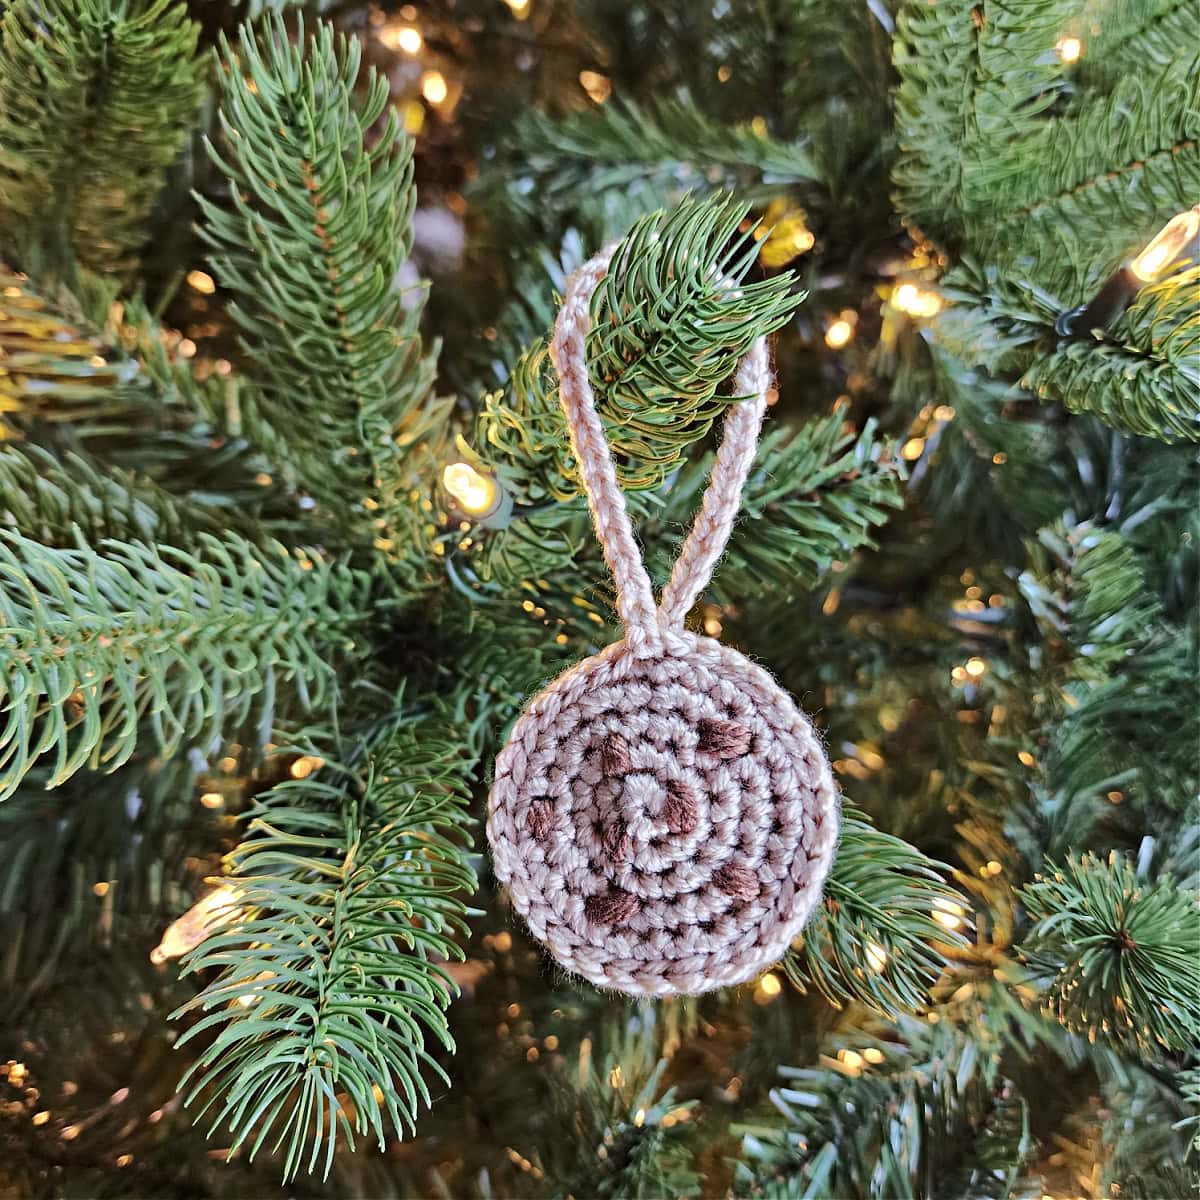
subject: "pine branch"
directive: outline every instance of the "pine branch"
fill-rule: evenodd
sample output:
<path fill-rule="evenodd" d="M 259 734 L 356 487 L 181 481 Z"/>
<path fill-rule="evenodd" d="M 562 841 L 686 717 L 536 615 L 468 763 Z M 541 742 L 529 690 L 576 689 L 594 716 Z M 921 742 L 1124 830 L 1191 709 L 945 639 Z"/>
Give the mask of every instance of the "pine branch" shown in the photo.
<path fill-rule="evenodd" d="M 836 560 L 847 560 L 857 549 L 874 546 L 872 532 L 888 519 L 888 510 L 901 507 L 900 466 L 888 441 L 879 437 L 872 421 L 858 434 L 847 431 L 842 415 L 835 412 L 792 430 L 775 428 L 764 437 L 743 494 L 741 518 L 710 590 L 716 603 L 727 603 L 780 588 L 787 597 L 812 588 Z M 645 532 L 660 567 L 675 558 L 692 515 L 697 511 L 713 458 L 709 455 L 684 467 L 670 485 L 665 506 Z"/>
<path fill-rule="evenodd" d="M 148 760 L 132 763 L 116 775 L 97 778 L 84 773 L 46 795 L 35 773 L 16 794 L 0 804 L 0 837 L 7 851 L 0 859 L 0 941 L 8 948 L 0 964 L 0 979 L 11 1003 L 21 1004 L 78 971 L 80 959 L 92 948 L 126 944 L 147 931 L 148 922 L 163 923 L 175 900 L 175 889 L 188 882 L 189 867 L 206 832 L 215 839 L 214 816 L 194 803 L 194 769 L 184 757 L 165 762 Z"/>
<path fill-rule="evenodd" d="M 198 534 L 217 534 L 230 523 L 217 514 L 173 497 L 151 481 L 116 468 L 102 473 L 91 460 L 77 454 L 66 454 L 61 462 L 43 448 L 33 444 L 0 449 L 0 513 L 10 529 L 45 546 L 73 548 L 81 537 L 91 546 L 112 538 L 167 545 L 183 550 L 196 549 Z"/>
<path fill-rule="evenodd" d="M 24 276 L 0 274 L 0 349 L 6 371 L 0 374 L 0 413 L 10 412 L 11 435 L 54 445 L 57 458 L 64 446 L 79 452 L 62 458 L 84 473 L 85 501 L 71 479 L 44 480 L 62 494 L 52 503 L 45 487 L 38 489 L 44 520 L 52 520 L 47 504 L 62 518 L 52 539 L 60 545 L 74 540 L 61 523 L 70 517 L 95 535 L 144 539 L 119 513 L 122 509 L 142 529 L 152 510 L 171 524 L 170 541 L 191 531 L 235 529 L 254 540 L 296 536 L 301 507 L 296 496 L 285 492 L 270 463 L 241 435 L 238 401 L 250 392 L 246 379 L 211 374 L 201 380 L 177 350 L 180 334 L 163 328 L 137 296 L 113 306 L 111 286 L 86 272 L 79 272 L 74 293 L 52 284 L 43 291 Z M 32 516 L 35 505 L 31 496 L 14 496 L 11 511 Z M 93 522 L 102 505 L 109 525 L 102 534 Z M 320 533 L 310 520 L 300 539 Z M 104 463 L 113 478 L 102 480 L 100 464 Z M 119 496 L 120 489 L 130 490 L 128 501 Z"/>
<path fill-rule="evenodd" d="M 872 532 L 900 502 L 898 464 L 871 424 L 858 436 L 846 432 L 842 418 L 836 412 L 799 429 L 774 431 L 765 438 L 742 501 L 746 519 L 737 529 L 710 592 L 719 604 L 780 587 L 789 596 L 798 588 L 812 588 L 834 559 L 849 557 L 857 548 L 873 545 Z M 519 516 L 504 529 L 487 533 L 454 569 L 473 584 L 481 604 L 491 594 L 500 602 L 518 599 L 533 610 L 546 610 L 545 623 L 563 637 L 578 637 L 584 647 L 594 642 L 607 621 L 610 585 L 583 506 L 576 501 Z M 650 564 L 663 579 L 698 505 L 713 459 L 709 455 L 685 465 L 663 490 L 645 503 L 652 515 L 638 521 Z"/>
<path fill-rule="evenodd" d="M 976 1051 L 975 1043 L 961 1031 L 901 1016 L 891 1037 L 845 1037 L 839 1047 L 830 1046 L 819 1067 L 781 1069 L 786 1084 L 771 1091 L 771 1101 L 777 1113 L 774 1123 L 745 1126 L 735 1182 L 736 1194 L 787 1200 L 814 1200 L 834 1196 L 851 1200 L 896 1196 L 1006 1198 L 1012 1195 L 1018 1169 L 1031 1150 L 1026 1107 L 997 1076 L 996 1066 Z"/>
<path fill-rule="evenodd" d="M 1040 627 L 1043 639 L 1034 652 L 1039 669 L 1034 674 L 1034 737 L 1041 748 L 1032 787 L 1035 804 L 1045 826 L 1039 839 L 1044 850 L 1054 855 L 1087 845 L 1101 813 L 1114 801 L 1133 801 L 1143 819 L 1177 820 L 1194 794 L 1196 771 L 1194 748 L 1200 729 L 1196 666 L 1199 660 L 1196 629 L 1175 629 L 1164 621 L 1160 604 L 1147 587 L 1141 565 L 1128 541 L 1118 532 L 1084 525 L 1069 529 L 1060 526 L 1042 531 L 1018 584 Z"/>
<path fill-rule="evenodd" d="M 198 1115 L 214 1110 L 213 1128 L 225 1124 L 233 1136 L 230 1152 L 247 1143 L 251 1160 L 263 1146 L 284 1147 L 284 1179 L 322 1166 L 327 1176 L 336 1144 L 343 1136 L 352 1148 L 357 1134 L 374 1136 L 382 1150 L 389 1124 L 400 1137 L 413 1126 L 419 1106 L 432 1102 L 423 1071 L 449 1081 L 424 1044 L 426 1037 L 453 1050 L 445 1010 L 458 989 L 438 963 L 464 957 L 455 936 L 466 931 L 466 900 L 477 885 L 465 855 L 467 780 L 471 767 L 436 717 L 401 724 L 353 767 L 328 761 L 308 779 L 285 781 L 261 798 L 242 844 L 229 856 L 237 909 L 185 961 L 187 972 L 218 971 L 203 990 L 175 1014 L 198 1017 L 180 1041 L 215 1034 L 184 1079 L 188 1103 L 202 1099 Z"/>
<path fill-rule="evenodd" d="M 1078 111 L 1050 121 L 999 148 L 986 144 L 976 183 L 982 213 L 995 219 L 979 222 L 975 251 L 994 261 L 1013 264 L 1027 258 L 1031 245 L 1056 249 L 1041 258 L 1033 276 L 1062 292 L 1064 279 L 1085 280 L 1097 264 L 1109 269 L 1146 242 L 1171 214 L 1190 207 L 1200 189 L 1200 55 L 1183 50 L 1156 73 L 1143 67 L 1123 80 L 1108 97 L 1101 97 Z"/>
<path fill-rule="evenodd" d="M 1039 407 L 1014 395 L 1011 386 L 968 367 L 939 348 L 933 351 L 931 367 L 911 381 L 914 400 L 939 400 L 927 422 L 916 422 L 913 432 L 924 436 L 921 455 L 911 466 L 910 485 L 933 520 L 935 545 L 942 547 L 988 544 L 1019 558 L 1020 536 L 1030 536 L 1062 511 L 1069 491 L 1060 473 L 1058 453 L 1064 433 L 1046 422 Z"/>
<path fill-rule="evenodd" d="M 188 123 L 199 102 L 205 63 L 196 54 L 199 26 L 188 19 L 185 6 L 164 0 L 19 0 L 5 11 L 0 39 L 0 231 L 7 248 L 35 249 L 35 256 L 63 269 L 72 255 L 81 265 L 126 281 L 136 269 L 146 219 L 187 132 Z"/>
<path fill-rule="evenodd" d="M 61 293 L 48 297 L 33 286 L 27 277 L 0 266 L 0 352 L 6 369 L 0 376 L 0 412 L 16 415 L 10 430 L 0 433 L 0 440 L 21 434 L 32 420 L 58 421 L 84 419 L 98 412 L 137 406 L 138 363 L 115 351 L 111 343 L 85 319 L 75 298 Z"/>
<path fill-rule="evenodd" d="M 969 250 L 1059 291 L 1088 286 L 1097 262 L 1110 265 L 1154 232 L 1167 216 L 1189 206 L 1200 189 L 1200 129 L 1195 53 L 1180 52 L 1152 73 L 1143 67 L 1120 82 L 1111 95 L 1087 95 L 1061 114 L 1067 70 L 1049 51 L 1062 28 L 1063 6 L 1059 0 L 1028 0 L 1016 7 L 959 0 L 952 4 L 910 4 L 902 11 L 895 53 L 901 82 L 895 107 L 902 148 L 894 171 L 900 212 L 931 237 L 958 253 Z"/>
<path fill-rule="evenodd" d="M 1070 664 L 1082 673 L 1080 679 L 1091 682 L 1107 679 L 1110 669 L 1147 643 L 1152 637 L 1161 614 L 1156 599 L 1147 592 L 1141 568 L 1131 548 L 1116 531 L 1100 529 L 1086 523 L 1072 528 L 1061 524 L 1041 531 L 1036 544 L 1029 545 L 1030 565 L 1020 578 L 1021 593 L 1049 637 L 1063 640 L 1074 654 Z"/>
<path fill-rule="evenodd" d="M 1060 402 L 1072 411 L 1091 413 L 1118 429 L 1167 441 L 1200 442 L 1200 366 L 1196 357 L 1200 341 L 1200 267 L 1192 267 L 1142 289 L 1114 332 L 1098 341 L 1068 341 L 1033 362 L 1022 381 L 1043 399 Z"/>
<path fill-rule="evenodd" d="M 329 656 L 353 649 L 352 629 L 364 610 L 363 581 L 343 568 L 304 555 L 294 558 L 282 547 L 263 557 L 241 538 L 197 535 L 198 551 L 118 541 L 55 550 L 12 532 L 0 534 L 0 573 L 6 585 L 0 598 L 0 664 L 6 721 L 0 735 L 0 797 L 11 795 L 22 778 L 42 756 L 53 755 L 46 786 L 55 787 L 85 767 L 112 771 L 130 759 L 144 723 L 160 752 L 170 755 L 186 740 L 202 741 L 246 719 L 256 707 L 269 719 L 279 684 L 290 683 L 308 705 L 322 702 L 334 684 Z"/>
<path fill-rule="evenodd" d="M 1077 68 L 1081 85 L 1089 90 L 1110 90 L 1123 79 L 1148 68 L 1161 68 L 1179 55 L 1180 47 L 1187 46 L 1194 27 L 1194 14 L 1189 0 L 1126 0 L 1106 11 L 1105 20 L 1091 30 L 1087 51 Z"/>
<path fill-rule="evenodd" d="M 928 1001 L 928 990 L 947 965 L 946 949 L 965 945 L 962 934 L 935 919 L 941 913 L 966 911 L 961 896 L 945 882 L 941 866 L 907 843 L 877 829 L 864 817 L 848 809 L 844 814 L 839 847 L 827 885 L 824 903 L 815 915 L 799 947 L 791 951 L 783 963 L 790 979 L 803 990 L 812 985 L 836 1007 L 855 1000 L 883 1013 L 916 1010 Z"/>
<path fill-rule="evenodd" d="M 722 125 L 687 100 L 661 100 L 642 106 L 630 100 L 617 100 L 582 111 L 554 116 L 532 111 L 521 118 L 513 135 L 513 153 L 520 164 L 518 177 L 514 182 L 512 164 L 506 160 L 494 168 L 483 184 L 485 201 L 523 214 L 530 223 L 545 224 L 548 214 L 559 214 L 585 207 L 596 195 L 647 192 L 655 205 L 660 179 L 674 190 L 738 188 L 740 195 L 752 195 L 757 184 L 775 187 L 815 180 L 817 172 L 802 141 L 780 141 L 747 125 Z"/>
<path fill-rule="evenodd" d="M 1093 1053 L 1102 1087 L 1100 1142 L 1105 1152 L 1102 1187 L 1111 1195 L 1131 1196 L 1138 1200 L 1156 1200 L 1169 1196 L 1185 1196 L 1189 1191 L 1200 1154 L 1200 1147 L 1190 1134 L 1197 1114 L 1196 1070 L 1160 1070 L 1155 1063 L 1131 1061 L 1099 1043 Z"/>
<path fill-rule="evenodd" d="M 657 486 L 734 398 L 719 391 L 752 341 L 783 326 L 804 297 L 793 292 L 789 273 L 748 284 L 741 283 L 755 262 L 757 246 L 749 232 L 739 232 L 749 207 L 725 197 L 684 202 L 669 212 L 656 212 L 638 222 L 623 241 L 592 302 L 592 324 L 587 341 L 589 372 L 624 487 L 638 490 Z M 566 501 L 580 495 L 557 393 L 557 380 L 544 341 L 530 347 L 515 368 L 508 392 L 486 397 L 475 435 L 510 492 L 523 502 Z"/>
<path fill-rule="evenodd" d="M 356 91 L 362 46 L 319 21 L 311 41 L 291 44 L 281 19 L 271 17 L 259 41 L 245 28 L 237 47 L 224 46 L 221 119 L 225 142 L 211 157 L 229 181 L 231 208 L 198 196 L 216 275 L 235 297 L 230 312 L 239 326 L 262 393 L 261 404 L 245 406 L 246 430 L 356 543 L 374 547 L 376 557 L 397 567 L 421 544 L 419 514 L 408 493 L 420 483 L 410 445 L 427 432 L 437 414 L 421 412 L 432 389 L 433 359 L 423 357 L 418 327 L 423 296 L 404 294 L 395 280 L 411 249 L 412 147 L 388 101 L 387 81 L 369 70 L 362 93 Z M 382 116 L 382 130 L 367 135 Z"/>
<path fill-rule="evenodd" d="M 1022 896 L 1035 923 L 1021 944 L 1021 952 L 1045 982 L 1045 1000 L 1061 1023 L 1094 1039 L 1104 1037 L 1146 1050 L 1155 1047 L 1188 1051 L 1200 1037 L 1200 996 L 1192 948 L 1196 914 L 1192 898 L 1166 878 L 1152 885 L 1140 880 L 1133 865 L 1115 852 L 1105 862 L 1091 855 L 1070 859 L 1023 890 Z"/>
<path fill-rule="evenodd" d="M 668 1062 L 654 1057 L 649 1033 L 626 1026 L 615 1036 L 612 1050 L 582 1075 L 576 1088 L 560 1075 L 551 1098 L 551 1110 L 569 1136 L 542 1144 L 534 1158 L 547 1177 L 546 1194 L 560 1200 L 581 1196 L 619 1200 L 656 1200 L 660 1197 L 690 1197 L 702 1194 L 702 1177 L 697 1170 L 694 1126 L 690 1123 L 697 1103 L 678 1099 L 675 1088 L 662 1085 Z"/>
<path fill-rule="evenodd" d="M 981 21 L 976 0 L 959 0 L 931 5 L 914 1 L 901 7 L 892 55 L 901 81 L 894 101 L 900 150 L 893 171 L 897 208 L 927 237 L 954 247 L 964 235 L 966 146 L 977 128 L 973 101 L 981 74 Z"/>
<path fill-rule="evenodd" d="M 1061 0 L 1020 0 L 1017 4 L 985 3 L 971 9 L 971 20 L 978 28 L 978 73 L 970 80 L 969 123 L 965 129 L 963 180 L 964 211 L 977 215 L 1004 209 L 996 200 L 1020 173 L 1018 155 L 1006 153 L 1024 140 L 1036 137 L 1045 127 L 1066 88 L 1066 68 L 1051 51 L 1062 29 L 1064 7 Z"/>

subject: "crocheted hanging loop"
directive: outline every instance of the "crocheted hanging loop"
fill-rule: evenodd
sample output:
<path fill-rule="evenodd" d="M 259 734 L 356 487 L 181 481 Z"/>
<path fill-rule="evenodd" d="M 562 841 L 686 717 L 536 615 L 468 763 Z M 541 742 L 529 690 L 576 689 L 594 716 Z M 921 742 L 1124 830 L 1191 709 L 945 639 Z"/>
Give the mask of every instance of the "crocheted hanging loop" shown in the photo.
<path fill-rule="evenodd" d="M 680 553 L 656 614 L 651 583 L 639 552 L 588 377 L 586 355 L 590 300 L 616 249 L 613 245 L 594 257 L 572 276 L 557 320 L 550 353 L 560 379 L 560 395 L 574 452 L 598 537 L 617 589 L 617 607 L 629 641 L 658 640 L 660 632 L 682 627 L 685 617 L 709 579 L 730 535 L 753 458 L 771 384 L 769 360 L 765 338 L 757 339 L 739 366 L 735 378 L 736 393 L 748 397 L 730 408 L 725 421 L 722 442 L 698 516 Z"/>
<path fill-rule="evenodd" d="M 771 379 L 766 343 L 759 338 L 738 367 L 734 387 L 746 398 L 731 406 L 702 507 L 656 608 L 588 380 L 585 351 L 591 297 L 613 256 L 611 248 L 586 263 L 570 280 L 551 344 L 572 444 L 597 533 L 614 580 L 625 638 L 561 675 L 526 707 L 498 758 L 489 807 L 488 832 L 497 878 L 508 887 L 516 910 L 562 966 L 598 985 L 637 995 L 694 994 L 751 980 L 784 955 L 817 904 L 836 846 L 840 804 L 829 767 L 810 723 L 768 673 L 728 646 L 684 630 L 683 620 L 709 579 L 730 535 L 753 456 Z"/>

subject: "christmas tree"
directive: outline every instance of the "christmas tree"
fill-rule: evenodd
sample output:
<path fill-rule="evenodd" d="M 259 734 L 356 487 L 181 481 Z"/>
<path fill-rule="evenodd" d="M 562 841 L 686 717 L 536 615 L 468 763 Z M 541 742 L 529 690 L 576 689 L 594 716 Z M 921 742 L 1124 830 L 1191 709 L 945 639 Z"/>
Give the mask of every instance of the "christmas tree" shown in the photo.
<path fill-rule="evenodd" d="M 1190 0 L 573 0 L 461 0 L 401 7 L 167 0 L 11 0 L 0 19 L 0 989 L 0 1190 L 5 1196 L 836 1197 L 1188 1197 L 1200 1168 L 1197 749 L 1200 744 L 1200 249 L 1200 61 Z M 569 275 L 609 243 L 617 257 L 591 303 L 588 372 L 651 575 L 660 587 L 699 503 L 742 353 L 770 335 L 777 383 L 730 547 L 688 622 L 767 666 L 817 723 L 842 791 L 842 834 L 821 906 L 781 963 L 744 988 L 645 1001 L 595 989 L 553 967 L 492 875 L 483 829 L 494 757 L 523 706 L 552 677 L 620 636 L 614 599 L 571 453 L 548 337 Z"/>

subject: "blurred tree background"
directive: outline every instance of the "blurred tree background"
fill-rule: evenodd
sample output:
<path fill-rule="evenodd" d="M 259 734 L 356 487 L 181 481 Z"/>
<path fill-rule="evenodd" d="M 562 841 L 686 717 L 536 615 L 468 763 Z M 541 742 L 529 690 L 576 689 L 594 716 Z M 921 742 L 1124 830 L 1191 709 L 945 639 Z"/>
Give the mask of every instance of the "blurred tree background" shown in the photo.
<path fill-rule="evenodd" d="M 1195 1191 L 1200 1094 L 1197 882 L 1200 79 L 1193 0 L 493 0 L 290 7 L 273 0 L 11 0 L 0 22 L 0 1098 L 0 1196 L 1184 1198 Z M 750 987 L 689 1000 L 638 1003 L 572 984 L 515 924 L 489 873 L 481 822 L 492 758 L 526 697 L 615 635 L 611 596 L 566 442 L 546 340 L 569 271 L 617 237 L 624 257 L 593 300 L 592 378 L 652 569 L 661 578 L 699 496 L 738 346 L 771 332 L 779 383 L 734 540 L 692 622 L 771 668 L 819 724 L 845 795 L 843 838 L 823 906 L 785 961 Z"/>

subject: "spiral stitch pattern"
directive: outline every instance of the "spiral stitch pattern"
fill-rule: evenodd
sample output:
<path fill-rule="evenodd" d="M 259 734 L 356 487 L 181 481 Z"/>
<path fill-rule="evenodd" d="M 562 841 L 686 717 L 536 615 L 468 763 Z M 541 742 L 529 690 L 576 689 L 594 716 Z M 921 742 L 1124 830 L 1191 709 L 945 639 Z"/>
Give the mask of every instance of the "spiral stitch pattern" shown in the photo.
<path fill-rule="evenodd" d="M 682 620 L 709 578 L 730 534 L 753 455 L 771 378 L 766 345 L 758 340 L 739 366 L 735 386 L 748 398 L 731 407 L 703 506 L 656 609 L 594 401 L 583 357 L 590 297 L 612 257 L 610 249 L 584 265 L 569 284 L 552 346 L 574 450 L 605 556 L 615 581 L 626 637 L 562 675 L 532 701 L 514 727 L 497 763 L 489 807 L 488 833 L 497 877 L 510 889 L 515 908 L 562 966 L 600 986 L 639 995 L 694 994 L 750 980 L 781 957 L 815 908 L 836 847 L 840 804 L 829 767 L 812 726 L 767 672 L 727 646 L 683 630 Z"/>

